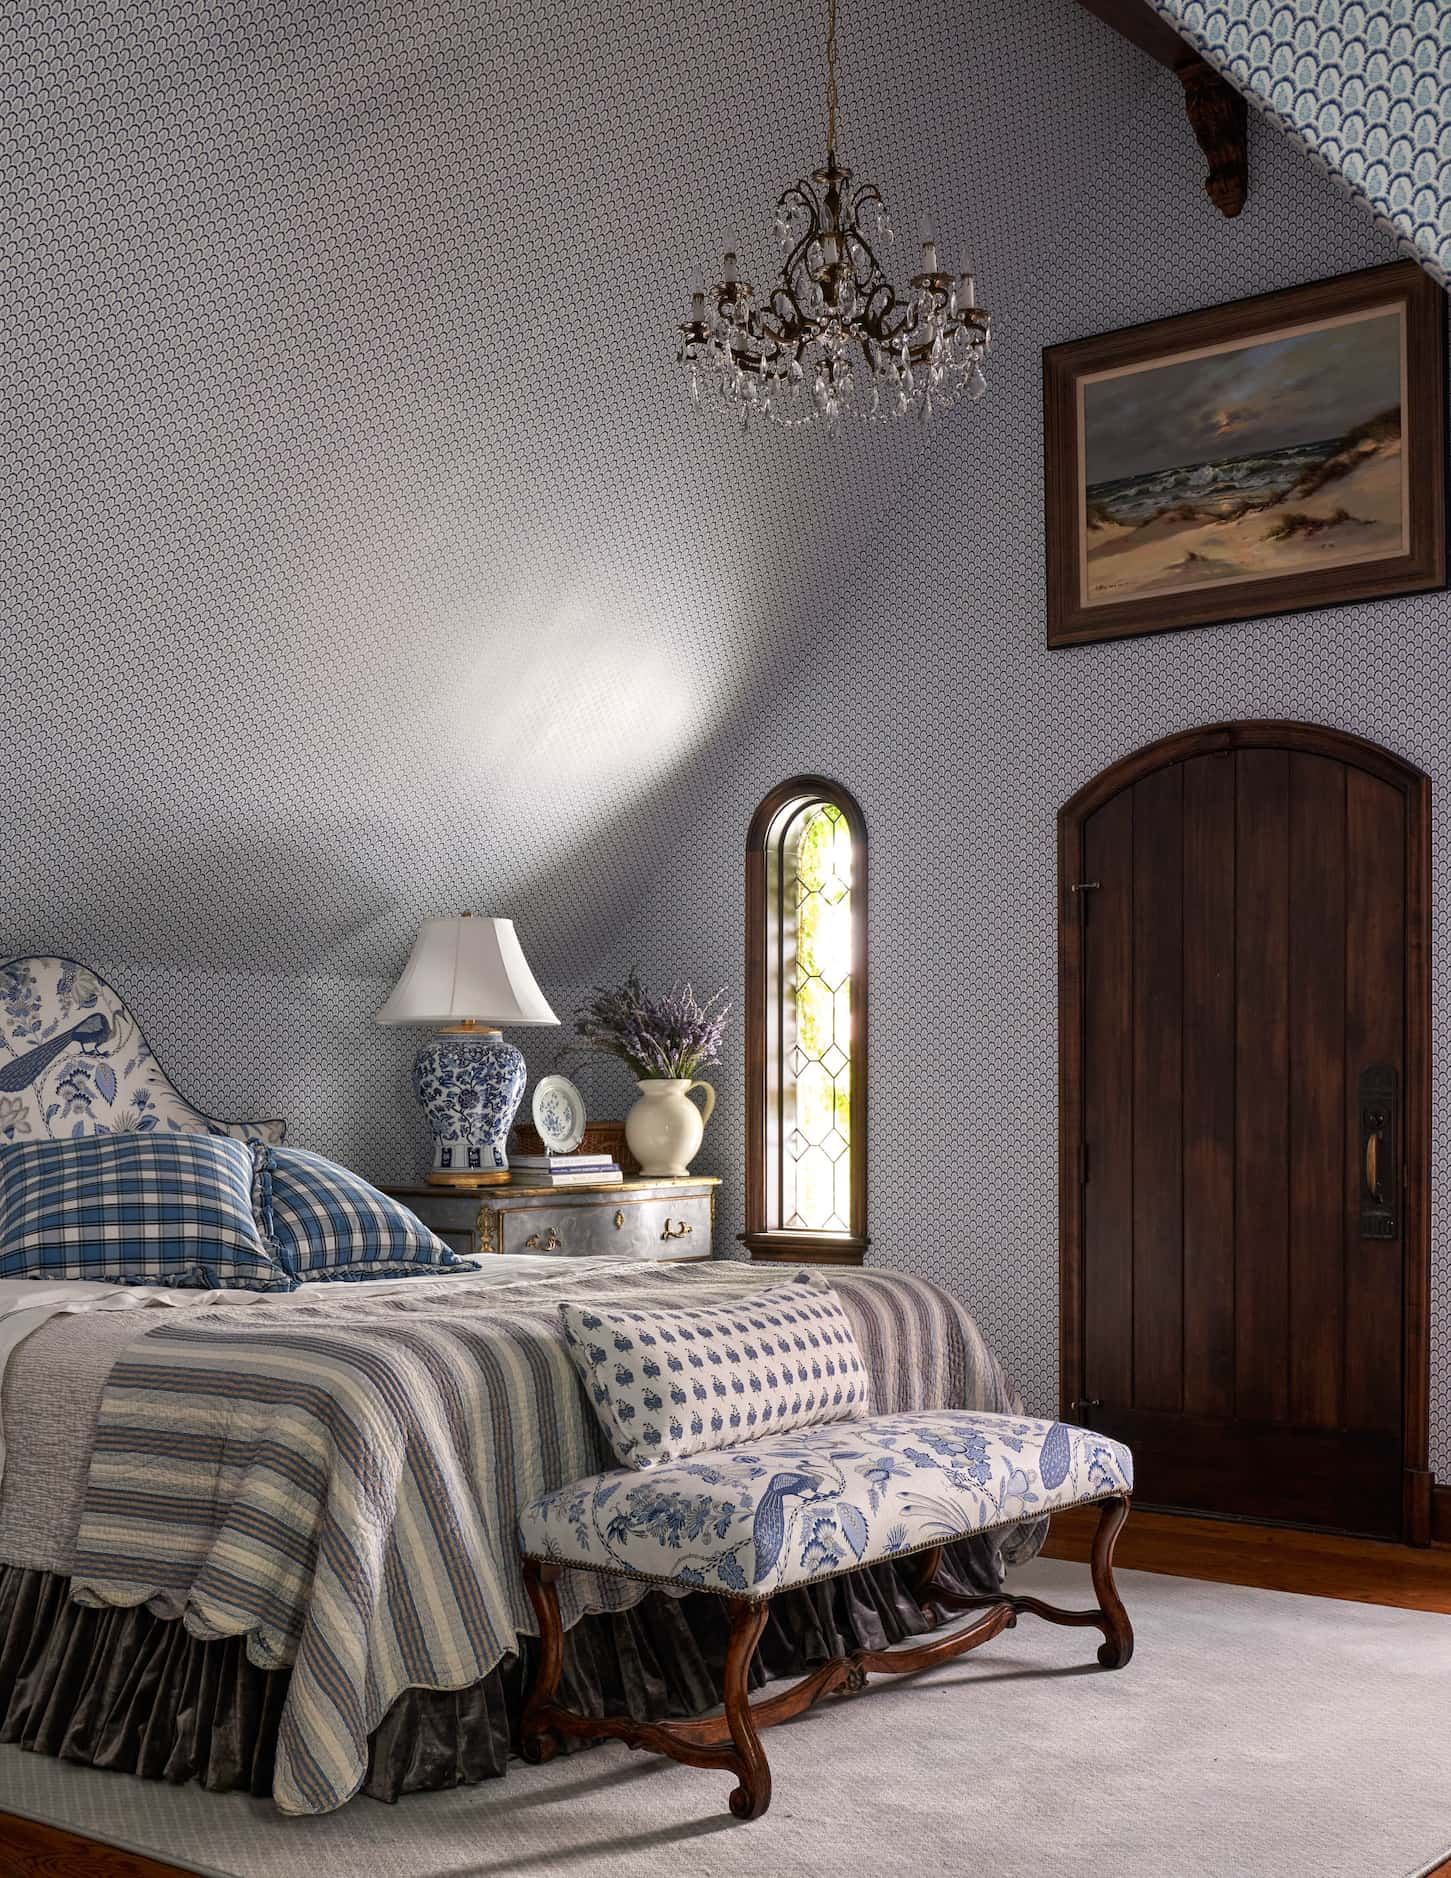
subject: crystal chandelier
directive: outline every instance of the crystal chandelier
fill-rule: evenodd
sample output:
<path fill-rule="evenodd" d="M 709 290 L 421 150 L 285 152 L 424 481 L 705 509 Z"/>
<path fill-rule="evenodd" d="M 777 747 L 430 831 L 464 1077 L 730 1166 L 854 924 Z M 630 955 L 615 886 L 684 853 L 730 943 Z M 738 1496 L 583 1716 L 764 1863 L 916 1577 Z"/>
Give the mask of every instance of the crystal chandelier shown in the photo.
<path fill-rule="evenodd" d="M 757 415 L 793 428 L 819 421 L 834 429 L 844 412 L 883 418 L 915 411 L 924 421 L 963 398 L 979 398 L 987 386 L 981 364 L 990 344 L 990 315 L 976 304 L 975 279 L 965 258 L 958 274 L 941 270 L 931 228 L 923 222 L 920 269 L 903 297 L 884 274 L 873 246 L 895 239 L 883 198 L 874 183 L 849 191 L 851 172 L 837 165 L 836 0 L 828 0 L 826 166 L 789 186 L 778 199 L 775 228 L 786 261 L 763 300 L 740 274 L 734 244 L 724 252 L 721 279 L 708 294 L 703 281 L 695 282 L 676 360 L 686 368 L 692 401 L 712 379 L 726 405 L 740 410 L 743 429 Z"/>

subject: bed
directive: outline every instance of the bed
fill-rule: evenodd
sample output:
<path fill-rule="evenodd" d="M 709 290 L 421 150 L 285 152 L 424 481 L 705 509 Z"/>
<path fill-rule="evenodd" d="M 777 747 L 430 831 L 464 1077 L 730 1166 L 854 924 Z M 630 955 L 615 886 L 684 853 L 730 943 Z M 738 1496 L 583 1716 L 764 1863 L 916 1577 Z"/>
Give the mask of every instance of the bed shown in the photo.
<path fill-rule="evenodd" d="M 268 1796 L 287 1814 L 325 1813 L 361 1792 L 383 1799 L 505 1774 L 520 1718 L 534 1627 L 514 1549 L 515 1512 L 542 1491 L 614 1464 L 558 1329 L 561 1300 L 607 1297 L 653 1304 L 741 1298 L 781 1281 L 782 1272 L 726 1262 L 697 1267 L 494 1256 L 464 1275 L 302 1285 L 290 1292 L 152 1290 L 86 1283 L 0 1282 L 0 1433 L 0 1739 L 91 1765 Z M 162 1128 L 281 1143 L 283 1125 L 224 1122 L 192 1108 L 166 1076 L 116 992 L 69 960 L 25 959 L 0 967 L 0 1144 L 40 1133 Z M 582 1575 L 569 1606 L 568 1700 L 586 1712 L 685 1717 L 713 1704 L 727 1635 L 718 1599 Z M 882 1412 L 940 1406 L 1012 1411 L 1020 1406 L 966 1308 L 926 1280 L 881 1270 L 833 1274 L 871 1372 L 874 1407 Z M 779 1599 L 757 1660 L 760 1679 L 801 1671 L 846 1647 L 881 1647 L 929 1626 L 904 1569 L 886 1563 Z M 955 1546 L 947 1569 L 962 1590 L 996 1590 L 1004 1556 L 1027 1556 L 1041 1533 L 1027 1504 L 1022 1527 Z"/>

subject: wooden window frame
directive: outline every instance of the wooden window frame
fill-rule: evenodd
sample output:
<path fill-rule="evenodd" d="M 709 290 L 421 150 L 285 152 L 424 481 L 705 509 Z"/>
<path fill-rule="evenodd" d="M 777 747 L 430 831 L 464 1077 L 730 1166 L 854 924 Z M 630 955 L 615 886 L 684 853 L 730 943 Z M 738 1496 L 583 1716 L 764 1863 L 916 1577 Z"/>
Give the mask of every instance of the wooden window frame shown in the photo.
<path fill-rule="evenodd" d="M 738 1237 L 756 1259 L 860 1266 L 870 1241 L 867 1231 L 867 1136 L 868 990 L 867 966 L 868 850 L 865 820 L 857 800 L 835 779 L 810 774 L 788 778 L 763 798 L 750 823 L 746 848 L 746 1230 Z M 783 810 L 797 802 L 831 804 L 844 816 L 852 842 L 851 1045 L 849 1231 L 809 1231 L 771 1226 L 770 1186 L 775 1158 L 769 1133 L 774 1099 L 770 1026 L 773 1020 L 770 957 L 774 929 L 770 890 L 772 833 Z"/>

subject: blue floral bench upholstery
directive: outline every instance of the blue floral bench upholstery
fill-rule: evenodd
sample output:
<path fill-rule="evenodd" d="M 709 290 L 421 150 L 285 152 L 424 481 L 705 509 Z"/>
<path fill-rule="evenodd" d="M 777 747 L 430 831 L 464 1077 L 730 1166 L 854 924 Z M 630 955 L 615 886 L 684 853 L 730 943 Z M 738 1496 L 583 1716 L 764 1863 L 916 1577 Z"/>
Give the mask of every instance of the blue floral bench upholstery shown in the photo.
<path fill-rule="evenodd" d="M 1097 1658 L 1105 1668 L 1121 1668 L 1132 1656 L 1132 1630 L 1111 1576 L 1112 1550 L 1127 1513 L 1133 1483 L 1132 1456 L 1120 1442 L 1069 1424 L 972 1411 L 936 1410 L 827 1423 L 642 1470 L 618 1469 L 551 1491 L 524 1509 L 518 1526 L 527 1588 L 540 1623 L 541 1652 L 522 1732 L 526 1759 L 549 1759 L 560 1734 L 621 1739 L 694 1764 L 729 1768 L 739 1777 L 729 1805 L 738 1818 L 759 1817 L 770 1801 L 770 1776 L 758 1730 L 798 1713 L 824 1693 L 861 1688 L 868 1670 L 905 1672 L 948 1660 L 1010 1627 L 1024 1610 L 1061 1623 L 1092 1625 L 1104 1632 Z M 563 1568 L 611 1573 L 723 1594 L 734 1619 L 726 1663 L 724 1716 L 661 1725 L 579 1715 L 557 1702 L 564 1646 L 555 1582 Z M 879 1562 L 919 1554 L 917 1597 L 943 1616 L 966 1609 L 978 1613 L 971 1622 L 926 1644 L 836 1658 L 781 1694 L 752 1705 L 747 1696 L 748 1668 L 775 1594 Z M 934 1583 L 944 1545 L 971 1535 L 1089 1502 L 1103 1505 L 1091 1561 L 1096 1608 L 1067 1612 L 1030 1597 L 952 1593 Z"/>

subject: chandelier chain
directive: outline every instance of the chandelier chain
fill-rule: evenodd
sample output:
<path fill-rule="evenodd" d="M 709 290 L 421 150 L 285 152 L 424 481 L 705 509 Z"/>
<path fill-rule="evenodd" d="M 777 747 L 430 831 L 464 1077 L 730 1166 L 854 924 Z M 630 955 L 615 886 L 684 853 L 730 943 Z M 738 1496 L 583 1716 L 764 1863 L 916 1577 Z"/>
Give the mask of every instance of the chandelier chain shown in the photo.
<path fill-rule="evenodd" d="M 837 56 L 837 0 L 828 0 L 827 61 L 827 104 L 828 108 L 827 149 L 830 156 L 834 157 L 836 146 L 836 133 L 838 106 Z"/>

